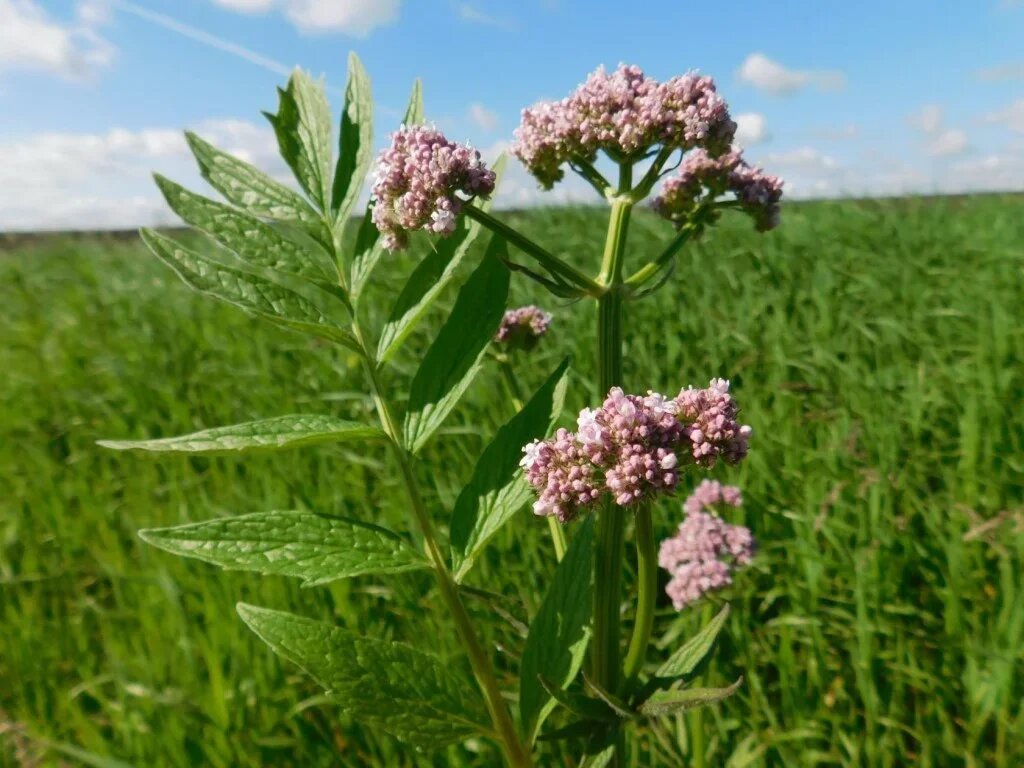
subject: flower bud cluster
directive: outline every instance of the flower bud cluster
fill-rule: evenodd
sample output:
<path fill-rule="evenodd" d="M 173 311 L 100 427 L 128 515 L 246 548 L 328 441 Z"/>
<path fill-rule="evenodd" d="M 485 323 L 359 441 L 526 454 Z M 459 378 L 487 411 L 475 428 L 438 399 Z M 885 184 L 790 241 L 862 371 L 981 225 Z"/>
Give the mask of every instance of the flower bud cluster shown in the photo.
<path fill-rule="evenodd" d="M 450 141 L 440 132 L 429 126 L 404 126 L 391 135 L 391 145 L 379 154 L 372 194 L 374 202 L 372 220 L 382 235 L 384 245 L 391 251 L 406 248 L 409 231 L 420 229 L 443 235 L 450 235 L 456 227 L 456 219 L 464 203 L 456 194 L 460 192 L 468 198 L 489 196 L 495 188 L 495 173 L 485 166 L 478 151 L 469 146 Z"/>
<path fill-rule="evenodd" d="M 738 568 L 749 564 L 752 560 L 756 545 L 749 528 L 729 524 L 718 516 L 717 512 L 724 507 L 739 507 L 742 503 L 740 490 L 732 486 L 724 486 L 714 481 L 704 481 L 683 504 L 687 514 L 675 535 L 662 541 L 659 552 L 659 565 L 671 573 L 672 577 L 665 589 L 677 611 L 695 602 L 709 592 L 725 587 L 732 583 L 732 574 Z"/>
<path fill-rule="evenodd" d="M 645 396 L 625 394 L 620 388 L 613 388 L 600 408 L 580 411 L 577 433 L 559 429 L 554 438 L 526 445 L 521 463 L 527 480 L 539 494 L 533 510 L 537 515 L 553 515 L 565 523 L 596 504 L 605 493 L 619 506 L 628 507 L 662 493 L 672 493 L 677 485 L 680 467 L 690 463 L 711 468 L 719 458 L 731 464 L 745 457 L 751 428 L 737 423 L 738 409 L 728 393 L 728 382 L 716 378 L 706 390 L 683 389 L 675 399 L 651 391 Z"/>
<path fill-rule="evenodd" d="M 728 193 L 732 193 L 742 209 L 753 218 L 757 229 L 762 232 L 775 228 L 779 222 L 783 180 L 745 162 L 738 150 L 715 157 L 701 149 L 697 149 L 685 156 L 676 174 L 663 183 L 661 194 L 652 201 L 653 210 L 680 226 L 690 220 L 700 205 L 709 203 Z"/>
<path fill-rule="evenodd" d="M 523 110 L 521 124 L 516 131 L 512 152 L 523 162 L 544 188 L 549 189 L 564 176 L 563 165 L 575 159 L 592 162 L 601 149 L 613 157 L 635 157 L 656 145 L 685 151 L 700 146 L 715 155 L 728 150 L 736 129 L 724 100 L 718 93 L 712 78 L 689 73 L 661 83 L 647 76 L 636 66 L 620 65 L 611 75 L 599 67 L 574 93 L 559 101 L 545 101 Z"/>
<path fill-rule="evenodd" d="M 547 332 L 552 319 L 550 314 L 533 305 L 530 305 L 506 311 L 494 340 L 510 349 L 520 349 L 527 350 L 532 349 Z"/>

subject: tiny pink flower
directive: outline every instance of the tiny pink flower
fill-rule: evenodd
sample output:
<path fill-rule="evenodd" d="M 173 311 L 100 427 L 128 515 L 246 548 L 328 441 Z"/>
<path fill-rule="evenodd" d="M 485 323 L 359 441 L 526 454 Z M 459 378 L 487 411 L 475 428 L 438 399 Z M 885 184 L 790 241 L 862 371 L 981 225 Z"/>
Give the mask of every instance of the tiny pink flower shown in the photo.
<path fill-rule="evenodd" d="M 552 318 L 550 314 L 533 305 L 529 305 L 506 311 L 495 337 L 495 341 L 511 349 L 519 349 L 528 350 L 533 348 L 548 331 Z"/>

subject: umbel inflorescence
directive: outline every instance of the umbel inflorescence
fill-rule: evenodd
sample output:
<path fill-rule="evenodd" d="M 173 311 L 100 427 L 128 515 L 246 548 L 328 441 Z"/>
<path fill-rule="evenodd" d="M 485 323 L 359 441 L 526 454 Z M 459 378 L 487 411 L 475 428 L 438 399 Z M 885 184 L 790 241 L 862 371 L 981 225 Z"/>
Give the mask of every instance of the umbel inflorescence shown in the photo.
<path fill-rule="evenodd" d="M 715 155 L 728 151 L 736 129 L 724 100 L 718 93 L 712 78 L 690 73 L 659 82 L 645 75 L 639 67 L 621 65 L 609 75 L 600 67 L 574 92 L 560 101 L 543 101 L 523 110 L 521 124 L 516 131 L 512 152 L 523 162 L 544 188 L 549 189 L 564 176 L 563 165 L 577 161 L 592 162 L 602 150 L 615 159 L 635 156 L 656 145 L 685 151 L 697 147 L 704 147 Z"/>
<path fill-rule="evenodd" d="M 738 568 L 749 564 L 754 556 L 755 542 L 749 528 L 727 523 L 718 515 L 728 507 L 737 508 L 743 504 L 740 489 L 734 486 L 724 486 L 717 481 L 703 480 L 683 504 L 686 515 L 675 535 L 662 541 L 658 556 L 659 565 L 673 574 L 665 590 L 677 611 L 695 602 L 709 592 L 723 588 L 732 583 L 732 574 Z"/>
<path fill-rule="evenodd" d="M 403 127 L 393 134 L 391 146 L 381 152 L 377 160 L 377 170 L 372 192 L 374 202 L 372 217 L 384 240 L 384 244 L 391 250 L 403 249 L 407 244 L 409 231 L 422 229 L 435 234 L 448 235 L 454 231 L 457 217 L 465 201 L 456 194 L 461 192 L 467 199 L 490 196 L 495 186 L 495 173 L 485 166 L 478 151 L 469 146 L 450 141 L 435 128 L 423 126 Z"/>
<path fill-rule="evenodd" d="M 746 455 L 752 428 L 738 423 L 738 408 L 724 379 L 714 379 L 706 389 L 685 388 L 673 399 L 654 392 L 642 396 L 625 394 L 620 388 L 613 388 L 600 408 L 580 411 L 576 433 L 560 428 L 552 438 L 525 446 L 521 466 L 538 496 L 533 508 L 536 514 L 555 517 L 566 523 L 593 506 L 606 494 L 618 505 L 627 507 L 660 493 L 673 492 L 678 482 L 679 468 L 691 463 L 710 468 L 720 459 L 733 465 Z"/>
<path fill-rule="evenodd" d="M 532 304 L 506 311 L 495 337 L 495 342 L 509 349 L 531 350 L 548 331 L 552 318 L 549 313 Z"/>

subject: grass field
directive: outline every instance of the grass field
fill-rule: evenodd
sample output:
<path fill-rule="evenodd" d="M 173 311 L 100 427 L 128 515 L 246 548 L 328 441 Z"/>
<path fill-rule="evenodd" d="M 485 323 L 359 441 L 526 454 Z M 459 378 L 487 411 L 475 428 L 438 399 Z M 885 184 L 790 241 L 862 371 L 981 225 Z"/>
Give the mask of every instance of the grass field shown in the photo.
<path fill-rule="evenodd" d="M 682 257 L 671 286 L 628 309 L 627 381 L 636 389 L 670 391 L 720 375 L 730 378 L 755 436 L 750 459 L 727 476 L 745 489 L 744 518 L 761 541 L 761 555 L 726 596 L 735 608 L 708 676 L 717 684 L 745 676 L 741 692 L 705 716 L 711 766 L 1021 766 L 1024 755 L 1024 197 L 995 197 L 790 205 L 778 232 L 758 237 L 744 221 L 728 221 Z M 162 436 L 264 416 L 312 410 L 370 419 L 359 370 L 343 356 L 192 294 L 134 240 L 56 237 L 20 242 L 0 255 L 0 750 L 5 765 L 185 766 L 326 765 L 495 765 L 496 756 L 484 742 L 428 759 L 341 715 L 297 669 L 281 663 L 236 618 L 238 599 L 324 618 L 363 632 L 422 642 L 462 663 L 433 595 L 430 575 L 415 573 L 304 590 L 287 580 L 226 572 L 145 547 L 134 534 L 139 528 L 257 510 L 303 508 L 348 514 L 402 528 L 408 519 L 399 482 L 383 452 L 325 448 L 254 459 L 150 458 L 99 450 L 96 438 Z M 509 413 L 498 371 L 487 369 L 428 452 L 431 471 L 422 475 L 440 506 L 450 506 L 485 439 Z M 500 535 L 470 581 L 507 597 L 506 610 L 523 618 L 554 568 L 544 525 L 525 510 Z M 565 352 L 576 351 L 567 417 L 589 400 L 595 352 L 576 340 L 593 338 L 591 306 L 556 306 L 552 333 L 522 367 L 521 377 L 535 386 Z M 603 211 L 545 209 L 519 218 L 536 239 L 581 260 L 601 249 Z M 682 765 L 682 749 L 672 730 L 640 738 L 640 765 Z M 632 230 L 632 259 L 651 256 L 670 235 L 658 220 L 642 214 Z M 692 631 L 700 610 L 679 617 L 662 605 L 657 632 Z M 436 313 L 402 355 L 410 375 L 441 314 Z M 673 504 L 656 515 L 659 534 L 668 534 L 681 515 Z M 514 653 L 520 641 L 511 627 L 489 638 Z M 516 300 L 549 301 L 515 279 Z M 396 282 L 405 272 L 382 264 L 377 280 Z"/>

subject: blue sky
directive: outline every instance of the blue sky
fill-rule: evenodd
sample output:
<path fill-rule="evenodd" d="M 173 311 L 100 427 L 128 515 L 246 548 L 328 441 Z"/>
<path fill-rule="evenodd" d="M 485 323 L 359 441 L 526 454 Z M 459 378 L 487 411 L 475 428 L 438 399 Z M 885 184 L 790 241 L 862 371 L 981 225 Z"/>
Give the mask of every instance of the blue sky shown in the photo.
<path fill-rule="evenodd" d="M 0 206 L 0 229 L 127 226 L 171 221 L 147 177 L 153 168 L 190 183 L 196 179 L 178 134 L 191 127 L 277 174 L 285 174 L 259 110 L 274 107 L 274 88 L 296 64 L 325 77 L 338 109 L 348 49 L 358 51 L 374 81 L 379 141 L 398 120 L 414 76 L 424 80 L 428 116 L 449 134 L 494 155 L 508 144 L 521 108 L 541 98 L 561 98 L 599 64 L 636 63 L 658 79 L 694 69 L 713 75 L 741 125 L 740 139 L 749 158 L 784 177 L 793 197 L 1024 188 L 1024 0 L 866 0 L 856 3 L 816 0 L 763 3 L 654 2 L 630 4 L 576 0 L 176 0 L 0 0 Z M 510 173 L 501 199 L 507 204 L 586 198 L 587 190 L 570 182 L 546 199 L 517 168 Z"/>

